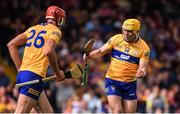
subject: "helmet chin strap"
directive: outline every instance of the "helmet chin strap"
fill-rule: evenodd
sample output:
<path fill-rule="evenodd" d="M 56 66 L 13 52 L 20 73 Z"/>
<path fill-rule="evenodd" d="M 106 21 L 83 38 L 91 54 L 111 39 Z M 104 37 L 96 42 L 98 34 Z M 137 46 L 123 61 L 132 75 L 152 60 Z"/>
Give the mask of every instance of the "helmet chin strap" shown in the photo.
<path fill-rule="evenodd" d="M 59 27 L 57 16 L 57 13 L 55 11 L 55 18 L 56 16 L 55 23 L 56 21 L 56 26 Z"/>
<path fill-rule="evenodd" d="M 57 26 L 57 22 L 53 19 L 47 19 L 47 23 L 49 23 L 55 25 L 56 24 Z"/>
<path fill-rule="evenodd" d="M 137 33 L 136 36 L 136 38 L 134 42 L 137 42 L 139 39 L 139 33 Z"/>
<path fill-rule="evenodd" d="M 47 23 L 53 24 L 53 25 L 57 26 L 61 31 L 62 27 L 62 26 L 58 24 L 57 20 L 51 19 L 47 19 Z"/>

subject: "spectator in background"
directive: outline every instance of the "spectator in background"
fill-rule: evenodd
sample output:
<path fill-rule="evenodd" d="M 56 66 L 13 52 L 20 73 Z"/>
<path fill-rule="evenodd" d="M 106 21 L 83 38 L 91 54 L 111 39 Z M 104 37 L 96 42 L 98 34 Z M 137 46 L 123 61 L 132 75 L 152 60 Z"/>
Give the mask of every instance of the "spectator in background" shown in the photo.
<path fill-rule="evenodd" d="M 0 111 L 1 113 L 10 112 L 12 113 L 15 109 L 16 107 L 16 103 L 10 96 L 6 95 L 6 88 L 2 86 L 0 86 Z"/>
<path fill-rule="evenodd" d="M 0 86 L 5 86 L 5 87 L 9 85 L 10 81 L 8 77 L 5 75 L 4 71 L 3 66 L 0 65 Z"/>

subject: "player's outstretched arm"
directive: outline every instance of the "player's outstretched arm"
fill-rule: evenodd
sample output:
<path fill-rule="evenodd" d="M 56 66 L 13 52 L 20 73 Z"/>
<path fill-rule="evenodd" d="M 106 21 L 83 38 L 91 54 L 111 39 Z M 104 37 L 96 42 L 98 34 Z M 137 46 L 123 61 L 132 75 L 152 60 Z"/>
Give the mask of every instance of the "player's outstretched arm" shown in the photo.
<path fill-rule="evenodd" d="M 47 43 L 45 44 L 44 53 L 47 57 L 50 65 L 54 72 L 57 77 L 57 80 L 61 81 L 62 80 L 65 78 L 63 71 L 60 71 L 60 70 L 57 63 L 57 58 L 55 50 L 57 44 L 56 43 L 53 39 L 48 39 Z"/>
<path fill-rule="evenodd" d="M 89 58 L 96 59 L 101 57 L 110 51 L 110 49 L 105 45 L 102 46 L 102 47 L 91 52 L 90 52 L 88 57 L 85 57 L 87 55 L 84 55 L 84 60 L 85 59 Z"/>
<path fill-rule="evenodd" d="M 20 57 L 18 53 L 18 47 L 24 45 L 25 44 L 27 40 L 27 36 L 23 33 L 22 33 L 18 35 L 10 41 L 7 45 L 10 55 L 18 71 L 21 65 L 21 61 Z"/>

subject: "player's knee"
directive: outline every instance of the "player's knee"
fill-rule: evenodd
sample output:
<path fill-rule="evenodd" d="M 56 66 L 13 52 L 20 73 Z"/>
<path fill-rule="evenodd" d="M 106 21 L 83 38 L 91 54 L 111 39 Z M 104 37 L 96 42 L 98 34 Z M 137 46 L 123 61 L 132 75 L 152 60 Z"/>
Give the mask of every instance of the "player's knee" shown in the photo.
<path fill-rule="evenodd" d="M 47 111 L 49 113 L 54 113 L 53 109 L 51 108 L 53 107 L 49 107 Z"/>
<path fill-rule="evenodd" d="M 115 108 L 113 112 L 114 113 L 123 113 L 123 110 L 119 108 Z"/>
<path fill-rule="evenodd" d="M 123 108 L 120 106 L 115 106 L 111 107 L 113 113 L 123 113 Z"/>
<path fill-rule="evenodd" d="M 23 109 L 16 108 L 15 113 L 14 111 L 15 114 L 24 112 L 21 110 Z"/>
<path fill-rule="evenodd" d="M 15 114 L 20 113 L 25 113 L 26 112 L 27 113 L 31 111 L 26 108 L 23 107 L 23 106 L 21 107 L 16 108 L 15 113 L 14 111 Z"/>
<path fill-rule="evenodd" d="M 47 107 L 46 105 L 42 107 L 42 105 L 40 109 L 43 113 L 54 113 L 53 108 L 52 107 L 48 105 Z"/>
<path fill-rule="evenodd" d="M 43 112 L 48 113 L 54 113 L 53 109 L 51 108 L 53 107 L 48 107 L 48 108 L 43 111 Z"/>

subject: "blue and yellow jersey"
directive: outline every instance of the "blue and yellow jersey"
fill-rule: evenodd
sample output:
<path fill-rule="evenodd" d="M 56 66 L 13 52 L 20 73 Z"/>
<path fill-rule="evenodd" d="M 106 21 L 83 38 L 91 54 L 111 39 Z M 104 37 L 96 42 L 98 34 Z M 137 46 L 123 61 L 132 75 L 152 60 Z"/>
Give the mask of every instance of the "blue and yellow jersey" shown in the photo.
<path fill-rule="evenodd" d="M 57 43 L 58 43 L 61 37 L 61 32 L 59 29 L 59 28 L 52 24 L 48 24 L 44 23 L 45 24 L 42 24 L 31 27 L 23 33 L 27 36 L 27 41 L 25 47 L 24 53 L 21 66 L 20 69 L 20 71 L 22 71 L 26 70 L 31 71 L 43 77 L 45 77 L 47 68 L 48 68 L 49 64 L 48 60 L 45 54 L 44 53 L 44 46 L 48 39 L 52 39 Z"/>
<path fill-rule="evenodd" d="M 140 38 L 137 42 L 126 42 L 123 38 L 123 34 L 117 34 L 109 39 L 109 40 L 105 45 L 105 47 L 112 50 L 111 55 L 111 62 L 109 68 L 107 72 L 106 77 L 111 79 L 120 81 L 127 82 L 135 81 L 136 79 L 135 75 L 137 71 L 139 64 L 140 59 L 149 60 L 149 56 L 150 50 L 148 46 L 145 42 L 145 41 Z"/>

